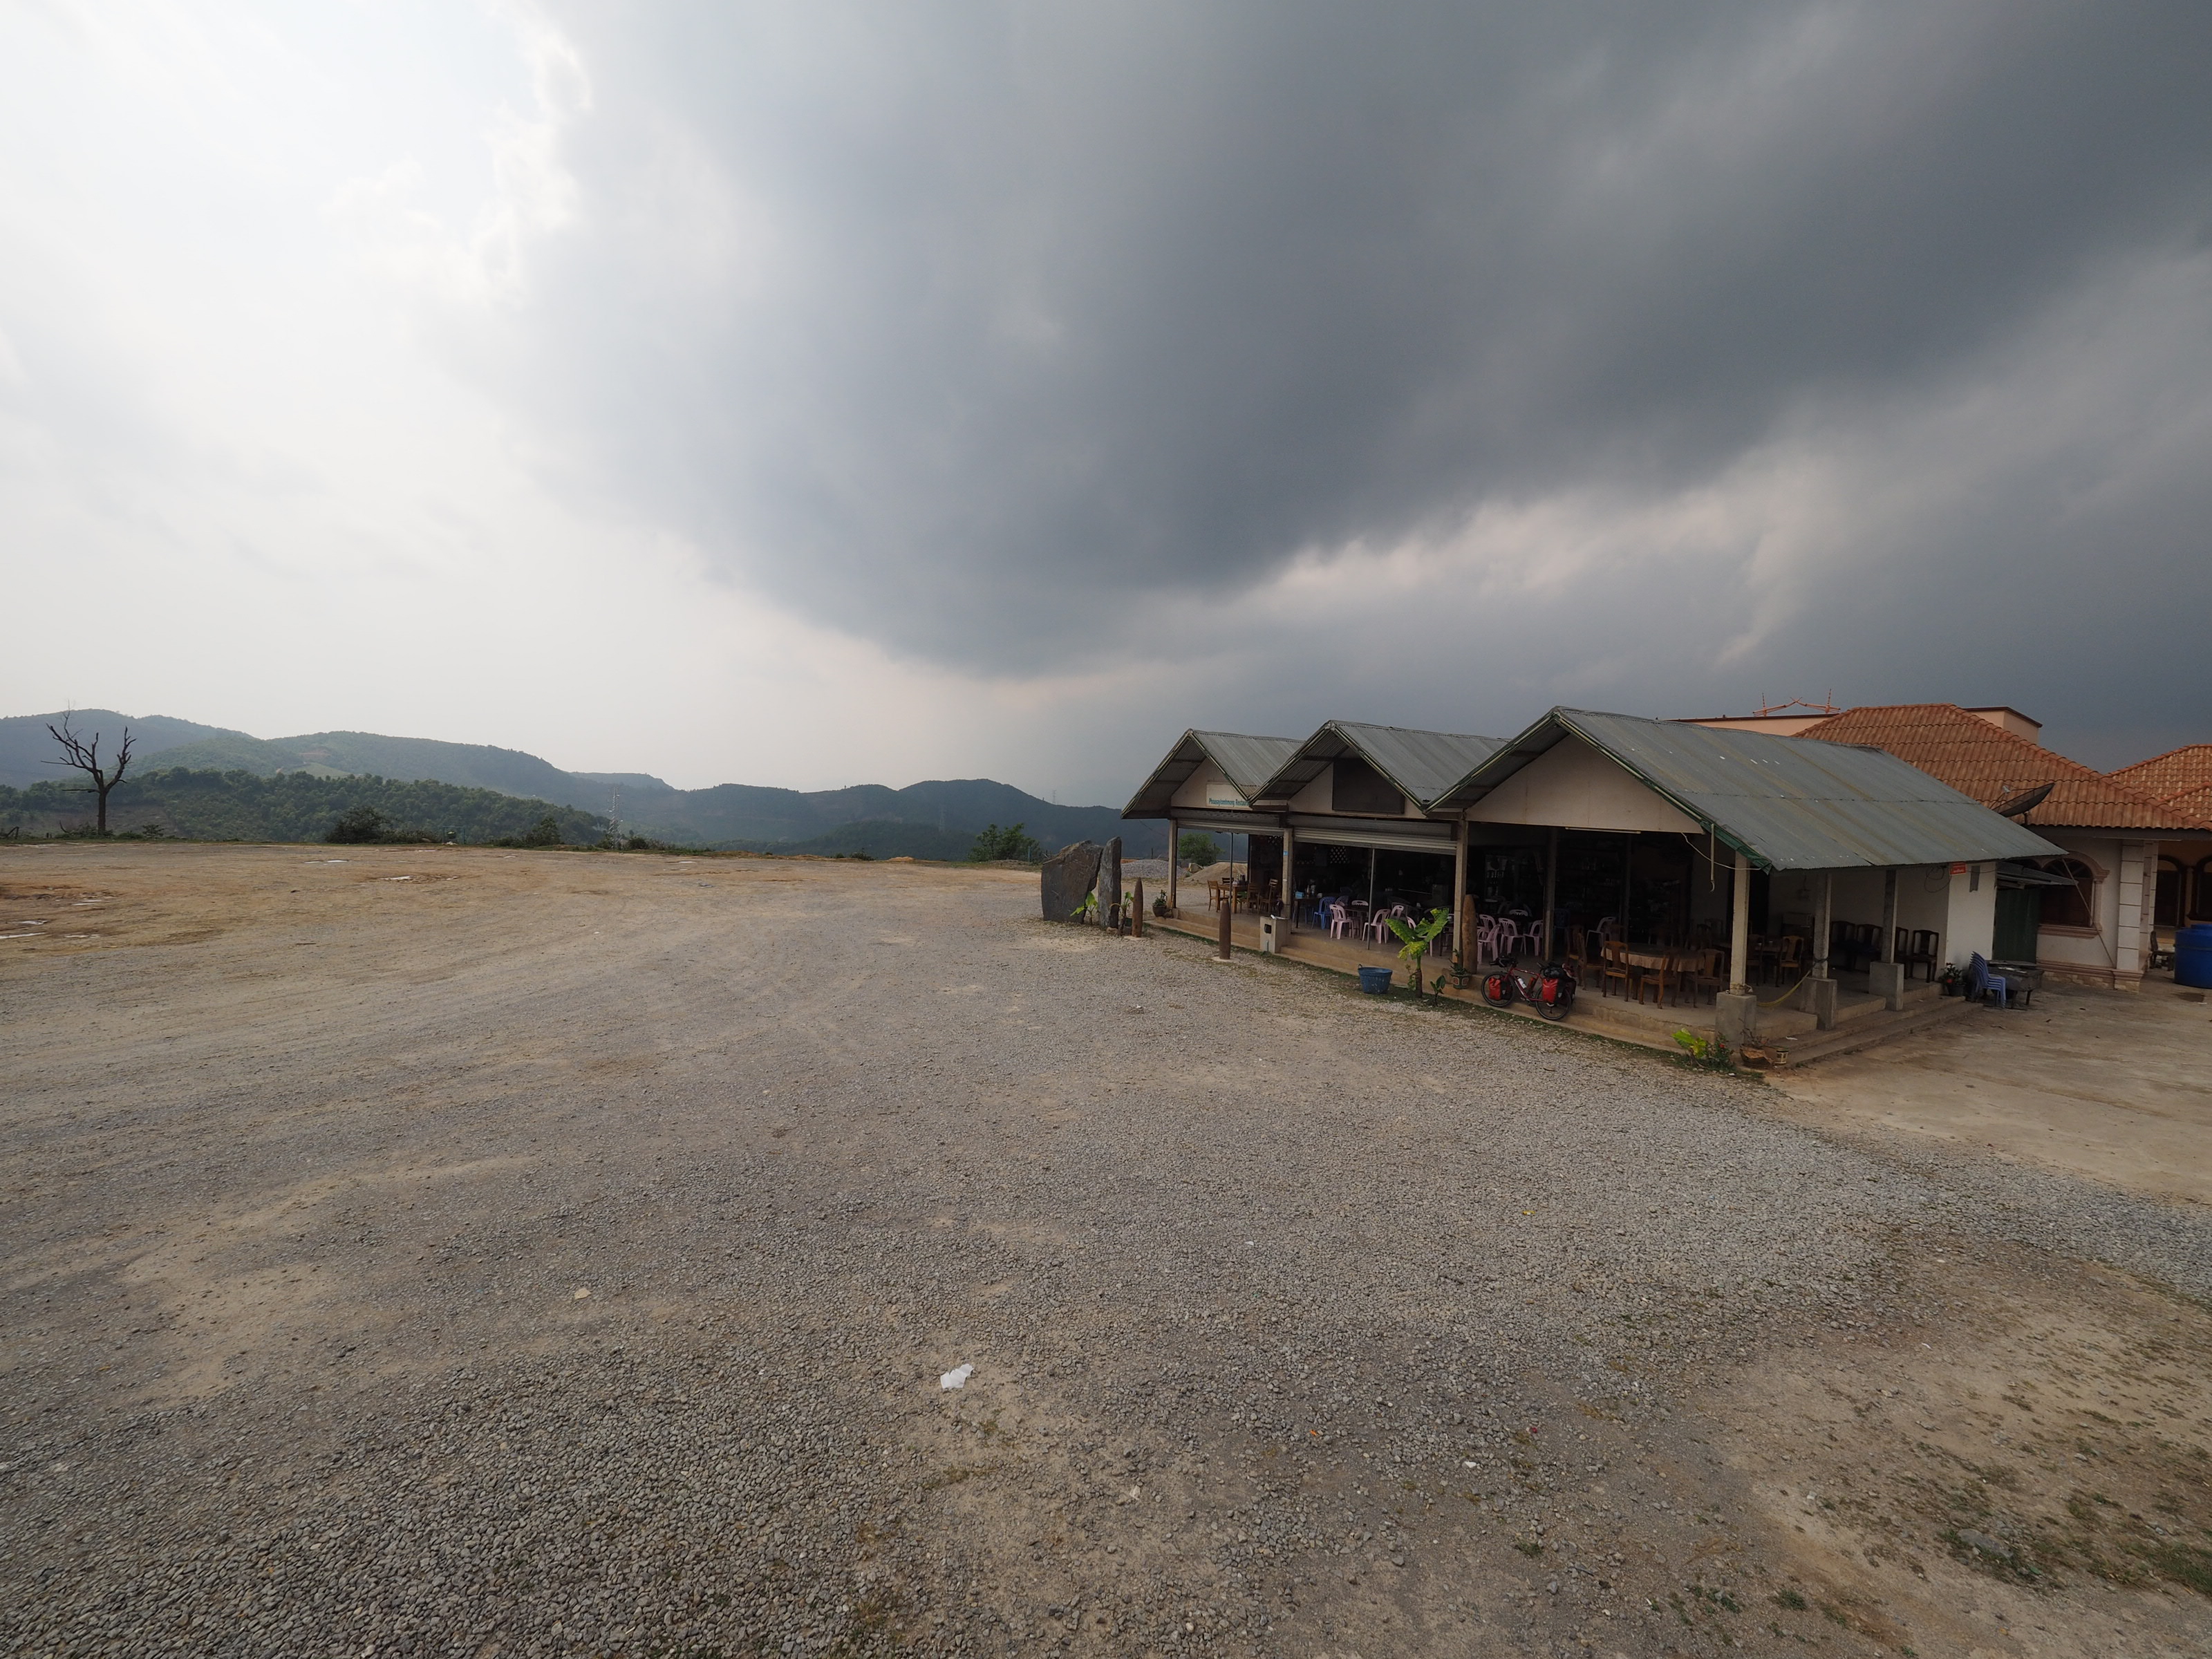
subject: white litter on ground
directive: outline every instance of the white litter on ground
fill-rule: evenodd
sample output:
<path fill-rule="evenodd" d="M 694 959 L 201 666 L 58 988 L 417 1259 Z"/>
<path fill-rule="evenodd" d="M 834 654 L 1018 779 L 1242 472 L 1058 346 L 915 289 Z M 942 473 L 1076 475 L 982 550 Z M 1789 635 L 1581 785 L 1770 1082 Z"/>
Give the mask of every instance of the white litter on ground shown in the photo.
<path fill-rule="evenodd" d="M 975 1371 L 974 1364 L 964 1364 L 944 1374 L 940 1377 L 940 1387 L 942 1390 L 963 1389 Z"/>

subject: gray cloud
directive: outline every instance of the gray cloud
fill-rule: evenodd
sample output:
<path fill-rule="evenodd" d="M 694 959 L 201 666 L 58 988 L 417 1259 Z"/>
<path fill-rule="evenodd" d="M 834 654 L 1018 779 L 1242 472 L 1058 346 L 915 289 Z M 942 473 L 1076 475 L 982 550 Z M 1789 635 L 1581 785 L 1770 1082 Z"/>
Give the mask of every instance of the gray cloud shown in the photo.
<path fill-rule="evenodd" d="M 1148 605 L 1250 591 L 1312 551 L 1451 538 L 1483 511 L 1552 498 L 1615 503 L 1626 522 L 1682 491 L 1736 489 L 1756 457 L 1784 453 L 1840 480 L 1822 557 L 1783 582 L 1795 607 L 1732 660 L 1651 659 L 1650 605 L 1709 617 L 1762 575 L 1758 515 L 1697 560 L 1622 551 L 1577 595 L 1494 599 L 1492 627 L 1570 618 L 1577 648 L 1644 664 L 1644 693 L 1703 704 L 1816 673 L 1849 695 L 1988 696 L 1987 678 L 2063 639 L 2049 586 L 2096 570 L 2067 609 L 2121 637 L 2160 638 L 2157 584 L 2206 613 L 2203 465 L 2112 422 L 2138 391 L 2175 430 L 2203 437 L 2207 229 L 2212 229 L 2212 15 L 2198 5 L 1284 6 L 573 9 L 557 12 L 592 86 L 556 151 L 577 191 L 574 217 L 527 245 L 526 294 L 495 346 L 471 339 L 472 367 L 527 414 L 564 483 L 684 529 L 725 568 L 808 612 L 917 656 L 1014 676 L 1205 640 L 1133 623 Z M 2132 341 L 2150 327 L 2178 330 L 2170 355 L 2141 354 L 2139 389 L 2062 349 L 2068 329 Z M 1450 621 L 1413 605 L 1407 629 L 1448 641 Z M 1499 692 L 1518 682 L 1515 646 L 1482 668 Z M 2068 696 L 2107 696 L 2086 672 Z"/>

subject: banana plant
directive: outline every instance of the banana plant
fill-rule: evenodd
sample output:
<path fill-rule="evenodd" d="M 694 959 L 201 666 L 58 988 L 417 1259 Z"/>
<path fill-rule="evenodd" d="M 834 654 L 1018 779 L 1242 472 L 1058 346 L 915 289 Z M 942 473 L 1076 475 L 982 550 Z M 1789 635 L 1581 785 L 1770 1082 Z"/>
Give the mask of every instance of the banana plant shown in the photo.
<path fill-rule="evenodd" d="M 1413 924 L 1393 915 L 1383 920 L 1402 944 L 1398 956 L 1407 963 L 1416 995 L 1423 994 L 1422 959 L 1431 946 L 1449 924 L 1449 914 L 1443 908 L 1435 908 L 1426 919 Z"/>

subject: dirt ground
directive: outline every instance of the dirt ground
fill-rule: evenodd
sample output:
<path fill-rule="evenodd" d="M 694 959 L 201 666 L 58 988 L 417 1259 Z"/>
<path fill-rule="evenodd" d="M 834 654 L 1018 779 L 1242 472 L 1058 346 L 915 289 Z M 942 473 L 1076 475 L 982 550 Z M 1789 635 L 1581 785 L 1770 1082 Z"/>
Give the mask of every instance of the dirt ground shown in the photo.
<path fill-rule="evenodd" d="M 2136 994 L 2051 984 L 2025 1008 L 1979 1014 L 1899 1042 L 1776 1076 L 1807 1123 L 1852 1127 L 1907 1146 L 1918 1139 L 1940 1146 L 1976 1149 L 2185 1204 L 2212 1205 L 2212 1011 L 2205 993 L 2179 987 L 2167 975 L 2153 975 Z"/>
<path fill-rule="evenodd" d="M 0 1642 L 7 1653 L 605 1655 L 777 1653 L 2197 1655 L 2212 1647 L 2212 1178 L 2187 1006 L 2053 994 L 2039 1025 L 1978 1023 L 1917 1059 L 1876 1053 L 1772 1087 L 1522 1021 L 1360 997 L 1336 977 L 1272 959 L 1218 967 L 1194 940 L 1117 940 L 1036 919 L 1034 877 L 921 866 L 432 848 L 70 845 L 0 848 Z"/>

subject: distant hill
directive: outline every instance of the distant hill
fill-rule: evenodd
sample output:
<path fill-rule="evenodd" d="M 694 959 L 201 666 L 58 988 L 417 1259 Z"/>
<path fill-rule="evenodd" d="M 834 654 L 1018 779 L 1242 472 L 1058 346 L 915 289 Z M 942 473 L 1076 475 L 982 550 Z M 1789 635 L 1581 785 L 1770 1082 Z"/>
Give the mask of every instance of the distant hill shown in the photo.
<path fill-rule="evenodd" d="M 126 725 L 134 738 L 134 757 L 143 760 L 188 745 L 215 740 L 238 739 L 250 744 L 256 741 L 243 733 L 167 716 L 126 716 L 110 709 L 82 709 L 67 712 L 76 732 L 83 737 L 103 732 L 102 757 L 112 756 Z M 47 727 L 62 724 L 64 712 L 0 719 L 0 784 L 21 789 L 64 775 L 62 769 L 43 764 L 57 753 Z"/>
<path fill-rule="evenodd" d="M 574 808 L 498 792 L 434 782 L 350 776 L 324 777 L 301 771 L 262 779 L 243 772 L 158 769 L 129 774 L 109 797 L 109 827 L 118 831 L 140 831 L 151 823 L 169 835 L 195 840 L 319 842 L 342 814 L 362 805 L 375 807 L 396 827 L 427 830 L 440 838 L 474 843 L 522 836 L 550 813 L 558 821 L 564 841 L 581 844 L 599 840 L 605 821 Z M 0 830 L 15 829 L 34 835 L 82 826 L 93 817 L 89 796 L 73 785 L 44 781 L 26 790 L 0 787 Z"/>
<path fill-rule="evenodd" d="M 198 773 L 244 773 L 261 781 L 303 774 L 320 778 L 373 777 L 395 783 L 434 782 L 558 804 L 603 818 L 613 811 L 626 831 L 689 845 L 784 852 L 867 852 L 873 857 L 962 858 L 986 824 L 1023 823 L 1048 853 L 1073 841 L 1122 836 L 1129 856 L 1159 856 L 1166 851 L 1164 823 L 1122 822 L 1113 806 L 1061 806 L 988 779 L 931 781 L 896 789 L 876 784 L 816 793 L 735 783 L 682 791 L 648 774 L 568 772 L 532 754 L 495 747 L 353 732 L 330 732 L 269 739 L 167 717 L 127 717 L 111 710 L 79 710 L 74 716 L 78 731 L 106 732 L 106 753 L 128 723 L 142 760 Z M 21 788 L 63 775 L 43 763 L 54 750 L 45 727 L 57 714 L 0 719 L 0 783 Z"/>

